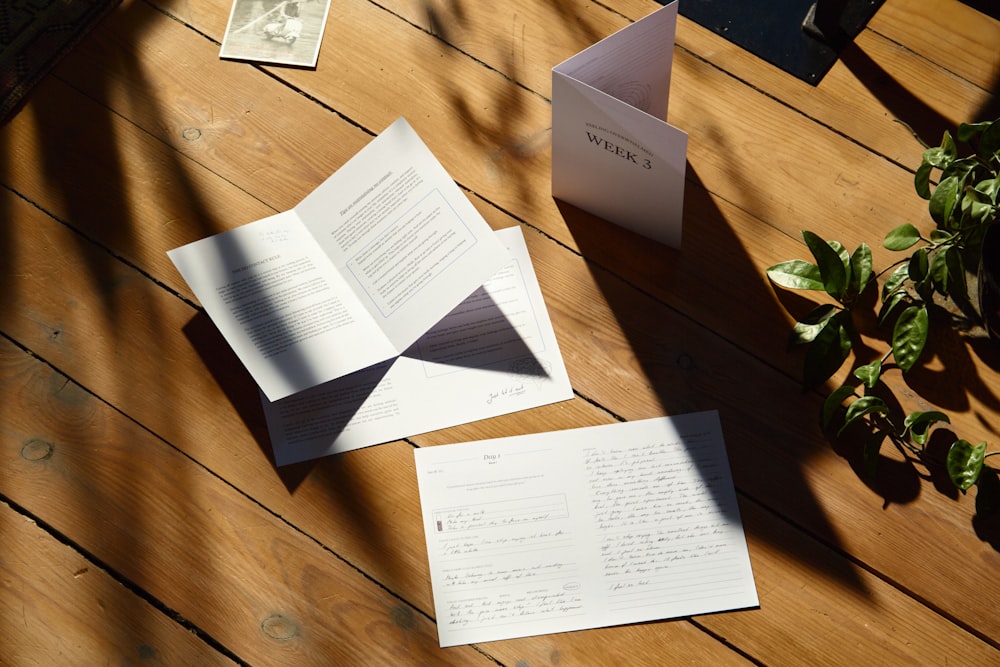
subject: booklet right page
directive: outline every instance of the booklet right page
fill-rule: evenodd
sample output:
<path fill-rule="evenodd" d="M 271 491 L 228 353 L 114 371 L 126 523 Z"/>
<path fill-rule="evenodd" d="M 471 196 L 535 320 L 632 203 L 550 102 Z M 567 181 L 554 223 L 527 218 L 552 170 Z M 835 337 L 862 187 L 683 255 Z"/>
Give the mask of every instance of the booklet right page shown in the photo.
<path fill-rule="evenodd" d="M 476 442 L 416 449 L 415 457 L 440 645 L 447 646 L 663 619 L 758 606 L 758 600 L 718 416 L 715 411 Z"/>
<path fill-rule="evenodd" d="M 666 123 L 677 12 L 676 1 L 612 35 L 553 68 L 552 111 L 553 150 L 552 167 L 552 192 L 553 196 L 645 236 L 674 247 L 680 247 L 686 161 L 687 133 Z"/>

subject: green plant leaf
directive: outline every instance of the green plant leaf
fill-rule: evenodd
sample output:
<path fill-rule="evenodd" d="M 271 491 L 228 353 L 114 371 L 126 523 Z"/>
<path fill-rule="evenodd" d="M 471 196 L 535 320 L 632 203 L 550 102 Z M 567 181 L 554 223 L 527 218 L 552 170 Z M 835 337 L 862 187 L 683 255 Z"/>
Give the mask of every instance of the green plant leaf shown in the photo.
<path fill-rule="evenodd" d="M 935 167 L 943 169 L 948 166 L 957 155 L 957 148 L 949 132 L 945 131 L 940 146 L 930 148 L 924 151 L 923 156 L 923 160 L 931 164 Z"/>
<path fill-rule="evenodd" d="M 834 251 L 838 254 L 845 269 L 849 268 L 850 254 L 844 246 L 839 242 L 835 240 L 831 240 L 827 242 Z"/>
<path fill-rule="evenodd" d="M 951 241 L 956 237 L 956 233 L 936 228 L 930 232 L 930 240 L 935 244 L 942 244 Z"/>
<path fill-rule="evenodd" d="M 995 158 L 997 153 L 1000 152 L 1000 122 L 1000 118 L 989 123 L 982 133 L 977 153 L 986 159 Z"/>
<path fill-rule="evenodd" d="M 917 195 L 926 200 L 930 198 L 931 194 L 930 187 L 930 177 L 933 170 L 934 166 L 925 160 L 917 170 L 914 179 L 914 187 Z"/>
<path fill-rule="evenodd" d="M 873 273 L 873 262 L 871 249 L 866 243 L 862 243 L 855 250 L 850 257 L 849 264 L 851 268 L 850 285 L 855 294 L 860 294 L 864 291 L 872 277 Z"/>
<path fill-rule="evenodd" d="M 954 250 L 953 246 L 943 246 L 935 252 L 930 264 L 929 275 L 932 282 L 937 291 L 944 295 L 948 295 L 950 272 L 948 262 L 948 255 Z"/>
<path fill-rule="evenodd" d="M 986 196 L 989 201 L 994 204 L 997 204 L 998 194 L 1000 191 L 1000 175 L 993 178 L 988 178 L 979 182 L 974 186 L 976 190 Z"/>
<path fill-rule="evenodd" d="M 859 367 L 855 369 L 853 374 L 860 380 L 861 380 L 868 389 L 874 388 L 878 381 L 882 370 L 881 360 L 878 359 L 870 363 Z"/>
<path fill-rule="evenodd" d="M 945 259 L 948 272 L 948 280 L 949 290 L 954 294 L 964 295 L 968 292 L 967 288 L 966 275 L 962 253 L 958 248 L 950 247 Z"/>
<path fill-rule="evenodd" d="M 907 271 L 909 279 L 916 283 L 920 282 L 927 278 L 929 271 L 929 266 L 927 250 L 924 248 L 920 248 L 912 255 L 909 262 Z"/>
<path fill-rule="evenodd" d="M 921 237 L 919 232 L 915 226 L 909 223 L 906 223 L 890 231 L 885 237 L 883 243 L 884 247 L 890 250 L 897 251 L 905 250 L 911 247 L 920 241 Z"/>
<path fill-rule="evenodd" d="M 825 291 L 819 267 L 803 260 L 790 260 L 774 265 L 766 270 L 766 274 L 771 281 L 778 285 L 789 289 L 812 290 Z"/>
<path fill-rule="evenodd" d="M 899 291 L 905 282 L 908 276 L 908 264 L 900 264 L 889 276 L 884 283 L 881 296 L 883 301 L 887 300 L 890 296 Z"/>
<path fill-rule="evenodd" d="M 975 158 L 969 157 L 953 160 L 942 172 L 940 178 L 940 182 L 952 177 L 958 178 L 957 191 L 961 191 L 964 187 L 966 182 L 971 174 L 977 170 L 981 165 Z"/>
<path fill-rule="evenodd" d="M 805 357 L 803 379 L 804 386 L 809 389 L 816 387 L 833 375 L 841 366 L 848 356 L 851 349 L 851 339 L 849 327 L 850 320 L 847 312 L 842 310 L 832 316 L 813 341 L 807 348 Z"/>
<path fill-rule="evenodd" d="M 803 231 L 802 236 L 813 255 L 819 269 L 825 291 L 836 299 L 842 299 L 847 286 L 847 273 L 842 259 L 837 249 L 810 231 Z"/>
<path fill-rule="evenodd" d="M 813 341 L 827 324 L 830 318 L 836 314 L 840 309 L 832 304 L 821 304 L 814 309 L 794 325 L 790 339 L 790 344 L 795 345 L 809 343 Z"/>
<path fill-rule="evenodd" d="M 946 469 L 953 484 L 962 491 L 968 490 L 978 479 L 983 467 L 986 448 L 986 443 L 982 442 L 975 446 L 962 439 L 958 439 L 950 446 L 946 459 Z"/>
<path fill-rule="evenodd" d="M 988 196 L 972 188 L 966 188 L 961 200 L 961 206 L 963 214 L 968 218 L 981 225 L 987 223 L 994 213 L 994 207 Z"/>
<path fill-rule="evenodd" d="M 930 197 L 928 208 L 931 216 L 935 223 L 946 229 L 950 229 L 952 212 L 958 200 L 959 180 L 958 176 L 950 176 L 941 180 Z"/>
<path fill-rule="evenodd" d="M 909 430 L 911 439 L 916 443 L 922 446 L 925 445 L 929 437 L 930 429 L 933 424 L 940 422 L 950 423 L 950 419 L 947 414 L 939 411 L 918 411 L 908 414 L 904 419 L 904 428 Z"/>
<path fill-rule="evenodd" d="M 825 400 L 822 409 L 820 422 L 823 428 L 829 427 L 832 417 L 840 406 L 844 399 L 855 394 L 854 388 L 848 384 L 840 387 L 830 394 Z"/>
<path fill-rule="evenodd" d="M 889 410 L 887 405 L 884 400 L 877 396 L 868 395 L 860 398 L 852 402 L 848 407 L 845 416 L 844 424 L 838 432 L 838 436 L 851 424 L 865 416 L 871 414 L 879 414 L 883 415 L 888 414 Z"/>
<path fill-rule="evenodd" d="M 956 133 L 956 138 L 962 142 L 968 142 L 974 137 L 982 133 L 991 123 L 991 121 L 983 121 L 985 122 L 971 123 L 961 123 L 958 127 Z"/>
<path fill-rule="evenodd" d="M 895 325 L 892 340 L 892 346 L 893 356 L 897 364 L 904 373 L 909 371 L 916 363 L 922 352 L 927 339 L 929 324 L 928 312 L 925 305 L 912 305 L 905 309 L 900 315 Z"/>
<path fill-rule="evenodd" d="M 901 290 L 892 293 L 888 300 L 884 301 L 878 315 L 879 326 L 884 324 L 890 317 L 900 304 L 909 302 L 907 293 Z"/>

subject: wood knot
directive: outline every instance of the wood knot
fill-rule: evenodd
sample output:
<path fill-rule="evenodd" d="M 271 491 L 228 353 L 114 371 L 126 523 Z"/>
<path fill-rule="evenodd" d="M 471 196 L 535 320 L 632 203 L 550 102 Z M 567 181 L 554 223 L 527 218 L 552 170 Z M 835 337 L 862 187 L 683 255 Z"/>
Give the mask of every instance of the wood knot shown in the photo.
<path fill-rule="evenodd" d="M 298 624 L 292 619 L 282 614 L 273 614 L 263 620 L 260 627 L 263 633 L 268 637 L 277 641 L 288 641 L 297 637 L 300 633 Z"/>
<path fill-rule="evenodd" d="M 195 141 L 201 138 L 202 134 L 201 130 L 197 128 L 190 127 L 183 130 L 182 137 L 187 141 Z"/>
<path fill-rule="evenodd" d="M 47 460 L 51 457 L 54 451 L 54 446 L 47 441 L 37 438 L 33 438 L 23 445 L 20 451 L 21 457 L 26 460 L 35 462 Z"/>
<path fill-rule="evenodd" d="M 399 605 L 392 610 L 390 614 L 393 623 L 398 627 L 405 630 L 409 630 L 413 628 L 415 624 L 415 621 L 412 609 L 410 607 L 403 605 Z"/>

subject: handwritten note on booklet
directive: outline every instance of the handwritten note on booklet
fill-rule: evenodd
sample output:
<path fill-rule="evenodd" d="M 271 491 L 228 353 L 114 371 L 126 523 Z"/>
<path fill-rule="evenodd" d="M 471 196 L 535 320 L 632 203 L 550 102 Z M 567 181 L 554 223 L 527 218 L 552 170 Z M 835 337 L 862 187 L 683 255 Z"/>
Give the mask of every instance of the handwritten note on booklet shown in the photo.
<path fill-rule="evenodd" d="M 676 1 L 626 27 L 553 68 L 552 79 L 552 192 L 553 196 L 638 233 L 677 248 L 681 240 L 687 133 L 666 123 L 677 12 Z"/>
<path fill-rule="evenodd" d="M 758 600 L 717 412 L 716 411 L 555 432 L 417 449 L 415 455 L 440 645 L 447 646 L 656 620 L 758 606 Z"/>
<path fill-rule="evenodd" d="M 367 446 L 475 420 L 482 419 L 572 398 L 572 390 L 520 227 L 512 227 L 494 232 L 510 252 L 511 260 L 400 357 L 274 402 L 264 401 L 264 410 L 276 463 L 282 465 Z"/>
<path fill-rule="evenodd" d="M 507 263 L 511 257 L 491 229 L 409 125 L 401 117 L 293 209 L 169 251 L 169 256 L 268 399 L 273 401 L 398 356 Z"/>

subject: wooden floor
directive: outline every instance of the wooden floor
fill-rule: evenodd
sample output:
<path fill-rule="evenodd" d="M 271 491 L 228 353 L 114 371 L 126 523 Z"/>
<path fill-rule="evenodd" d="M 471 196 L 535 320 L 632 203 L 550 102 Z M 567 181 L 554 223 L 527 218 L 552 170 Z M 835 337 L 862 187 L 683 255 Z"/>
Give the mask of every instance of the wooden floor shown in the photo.
<path fill-rule="evenodd" d="M 888 0 L 817 88 L 798 81 L 682 17 L 678 26 L 669 121 L 690 133 L 683 249 L 669 250 L 554 202 L 550 195 L 550 69 L 564 59 L 659 6 L 650 0 L 334 0 L 317 69 L 258 67 L 217 58 L 232 0 L 127 0 L 36 89 L 24 110 L 0 131 L 0 458 L 0 665 L 197 664 L 310 665 L 789 665 L 1000 664 L 1000 527 L 974 519 L 974 493 L 962 497 L 911 466 L 887 459 L 877 484 L 860 475 L 849 443 L 834 443 L 816 424 L 822 396 L 799 388 L 800 359 L 786 349 L 790 308 L 803 303 L 770 288 L 763 268 L 807 253 L 798 232 L 804 227 L 853 247 L 907 221 L 928 227 L 926 208 L 911 190 L 921 150 L 899 118 L 931 143 L 960 121 L 1000 117 L 1000 22 L 956 0 Z M 568 402 L 277 470 L 272 461 L 256 389 L 164 254 L 176 246 L 291 207 L 401 114 L 407 118 L 493 227 L 522 226 L 576 393 Z M 414 447 L 704 410 L 720 410 L 760 600 L 759 609 L 445 649 L 438 648 L 413 459 Z M 954 340 L 913 381 L 922 396 L 949 412 L 961 437 L 1000 446 L 1000 356 L 995 349 Z"/>

